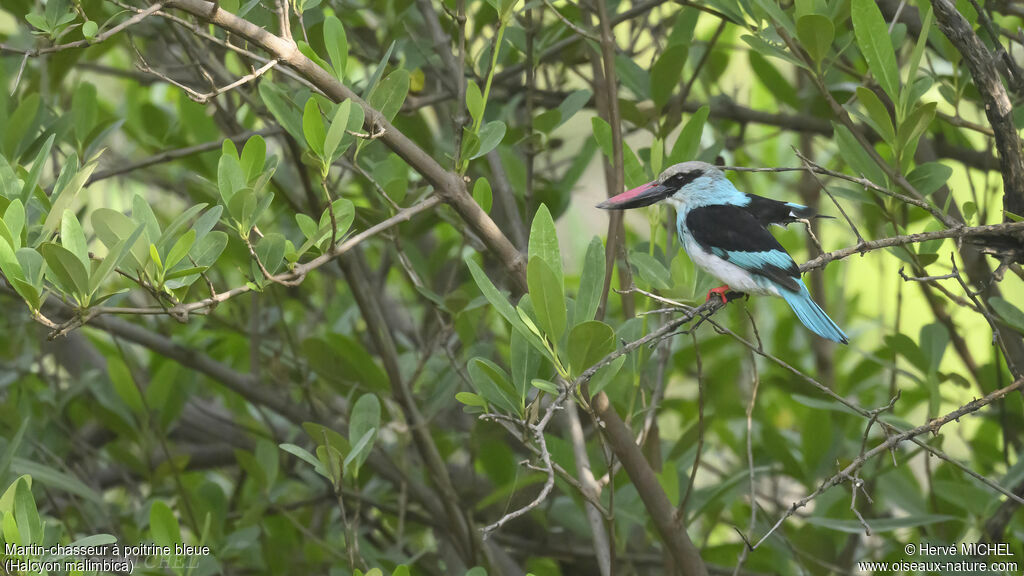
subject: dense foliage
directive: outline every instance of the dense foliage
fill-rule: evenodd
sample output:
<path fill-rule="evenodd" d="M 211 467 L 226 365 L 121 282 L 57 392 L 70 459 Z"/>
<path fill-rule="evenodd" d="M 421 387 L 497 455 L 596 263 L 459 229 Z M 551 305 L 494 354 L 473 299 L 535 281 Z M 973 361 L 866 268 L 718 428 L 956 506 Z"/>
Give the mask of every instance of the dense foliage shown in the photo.
<path fill-rule="evenodd" d="M 1024 562 L 1024 460 L 1020 459 L 1024 384 L 1024 169 L 1020 5 L 992 0 L 755 0 L 566 2 L 501 0 L 219 0 L 3 0 L 0 23 L 0 537 L 6 545 L 205 546 L 209 551 L 141 552 L 136 571 L 183 574 L 557 574 L 854 573 L 867 561 L 925 561 L 906 544 L 1009 543 L 1009 556 L 994 558 L 960 550 L 943 560 Z M 704 303 L 714 279 L 696 269 L 679 244 L 672 208 L 603 213 L 594 205 L 687 159 L 720 164 L 740 190 L 807 205 L 833 217 L 771 230 L 800 263 L 813 296 L 851 337 L 849 346 L 834 346 L 805 329 L 781 300 L 765 297 Z M 39 560 L 47 555 L 4 547 L 3 560 Z"/>

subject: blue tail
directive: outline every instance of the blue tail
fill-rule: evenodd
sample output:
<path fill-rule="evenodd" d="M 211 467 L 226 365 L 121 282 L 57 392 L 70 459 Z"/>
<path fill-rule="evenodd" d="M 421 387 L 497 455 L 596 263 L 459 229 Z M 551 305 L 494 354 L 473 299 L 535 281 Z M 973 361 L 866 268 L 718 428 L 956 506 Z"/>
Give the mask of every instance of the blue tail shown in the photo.
<path fill-rule="evenodd" d="M 796 292 L 780 289 L 779 292 L 795 313 L 799 320 L 809 329 L 825 339 L 844 344 L 848 343 L 847 337 L 843 332 L 813 300 L 805 285 L 800 281 L 800 291 Z"/>

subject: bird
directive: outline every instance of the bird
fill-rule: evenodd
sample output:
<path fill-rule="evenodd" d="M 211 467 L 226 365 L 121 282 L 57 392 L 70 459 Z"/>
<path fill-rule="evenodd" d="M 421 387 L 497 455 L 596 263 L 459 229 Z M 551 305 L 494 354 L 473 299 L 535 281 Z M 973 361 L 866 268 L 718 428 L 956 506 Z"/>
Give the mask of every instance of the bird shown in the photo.
<path fill-rule="evenodd" d="M 842 344 L 848 344 L 848 337 L 814 301 L 800 276 L 800 270 L 790 255 L 766 227 L 771 224 L 783 226 L 815 217 L 824 217 L 811 208 L 796 203 L 784 202 L 739 191 L 721 170 L 706 162 L 690 161 L 676 164 L 664 170 L 657 179 L 610 198 L 596 206 L 608 210 L 624 210 L 648 206 L 661 202 L 674 206 L 677 215 L 676 228 L 681 244 L 693 262 L 726 284 L 708 291 L 707 300 L 716 295 L 726 304 L 731 298 L 726 295 L 732 292 L 777 296 L 784 299 L 804 326 L 823 338 Z"/>

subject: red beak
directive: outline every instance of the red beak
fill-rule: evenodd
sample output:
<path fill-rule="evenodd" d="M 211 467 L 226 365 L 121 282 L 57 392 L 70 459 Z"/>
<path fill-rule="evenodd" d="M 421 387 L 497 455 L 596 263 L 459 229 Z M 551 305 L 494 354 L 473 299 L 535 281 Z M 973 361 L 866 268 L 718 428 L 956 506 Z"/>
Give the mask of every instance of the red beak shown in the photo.
<path fill-rule="evenodd" d="M 597 205 L 598 208 L 613 210 L 621 210 L 648 206 L 657 202 L 671 195 L 674 191 L 662 185 L 657 181 L 653 181 L 619 194 Z"/>

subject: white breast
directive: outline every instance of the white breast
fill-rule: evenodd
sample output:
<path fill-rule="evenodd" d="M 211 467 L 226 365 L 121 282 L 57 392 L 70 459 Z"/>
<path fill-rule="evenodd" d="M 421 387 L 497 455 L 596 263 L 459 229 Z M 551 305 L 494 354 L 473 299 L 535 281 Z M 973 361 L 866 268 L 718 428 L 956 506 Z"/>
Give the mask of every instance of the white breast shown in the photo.
<path fill-rule="evenodd" d="M 722 258 L 704 250 L 692 237 L 685 228 L 685 220 L 681 218 L 678 223 L 679 229 L 679 236 L 684 248 L 689 256 L 699 267 L 720 280 L 736 291 L 755 294 L 780 295 L 777 289 L 768 282 L 764 281 L 740 267 Z"/>

